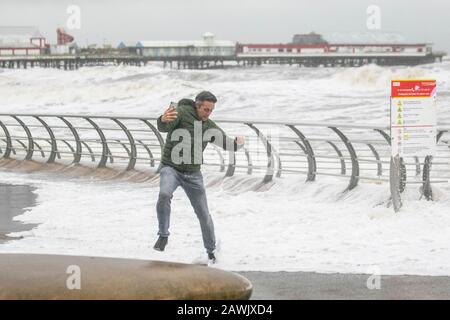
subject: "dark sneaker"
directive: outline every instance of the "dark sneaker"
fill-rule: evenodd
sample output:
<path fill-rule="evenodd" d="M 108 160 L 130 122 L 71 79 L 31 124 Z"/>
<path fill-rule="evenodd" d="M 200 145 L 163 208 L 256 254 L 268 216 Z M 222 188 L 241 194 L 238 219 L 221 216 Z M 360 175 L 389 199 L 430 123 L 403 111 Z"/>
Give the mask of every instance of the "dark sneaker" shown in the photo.
<path fill-rule="evenodd" d="M 164 251 L 166 244 L 167 246 L 168 241 L 168 237 L 159 236 L 159 237 L 155 244 L 153 248 L 158 251 Z"/>
<path fill-rule="evenodd" d="M 215 264 L 217 261 L 216 257 L 214 253 L 208 253 L 208 259 L 209 264 Z"/>

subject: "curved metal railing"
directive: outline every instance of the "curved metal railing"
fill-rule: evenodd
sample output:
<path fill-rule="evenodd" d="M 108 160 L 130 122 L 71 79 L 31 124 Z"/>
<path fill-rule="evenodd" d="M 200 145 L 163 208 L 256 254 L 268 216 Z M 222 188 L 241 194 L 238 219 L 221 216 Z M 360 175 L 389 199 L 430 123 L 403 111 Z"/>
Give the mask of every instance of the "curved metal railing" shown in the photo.
<path fill-rule="evenodd" d="M 236 152 L 227 152 L 210 143 L 204 154 L 204 169 L 223 171 L 226 178 L 238 173 L 253 175 L 260 175 L 263 184 L 288 175 L 304 175 L 306 181 L 314 181 L 319 176 L 330 176 L 348 179 L 348 184 L 344 191 L 353 190 L 361 181 L 379 183 L 392 181 L 389 168 L 391 164 L 389 127 L 385 126 L 281 121 L 247 120 L 223 120 L 215 120 L 230 135 L 244 135 L 247 141 L 244 148 Z M 156 169 L 160 160 L 165 137 L 156 129 L 156 118 L 139 117 L 79 115 L 11 114 L 0 114 L 0 153 L 3 159 L 13 158 L 51 163 L 57 162 L 89 165 L 93 163 L 98 167 L 112 167 L 125 170 L 138 170 Z M 432 159 L 404 158 L 400 164 L 401 170 L 400 192 L 408 184 L 422 184 L 425 192 L 432 183 L 444 183 L 449 179 L 450 140 L 447 135 L 450 129 L 450 125 L 440 125 L 438 129 L 437 143 L 437 155 Z M 432 195 L 424 193 L 427 198 Z"/>

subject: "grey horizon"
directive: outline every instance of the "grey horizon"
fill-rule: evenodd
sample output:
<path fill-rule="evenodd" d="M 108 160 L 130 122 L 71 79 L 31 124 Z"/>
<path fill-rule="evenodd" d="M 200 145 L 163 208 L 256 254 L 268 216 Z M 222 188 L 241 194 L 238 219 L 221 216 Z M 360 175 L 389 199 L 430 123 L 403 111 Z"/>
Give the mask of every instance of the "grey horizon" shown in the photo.
<path fill-rule="evenodd" d="M 88 1 L 84 0 L 43 0 L 37 1 L 25 0 L 19 1 L 3 0 L 0 5 L 0 26 L 37 26 L 50 43 L 56 43 L 56 28 L 65 26 L 69 16 L 67 9 L 69 5 L 78 5 L 81 10 L 81 30 L 66 30 L 74 36 L 77 43 L 81 46 L 94 43 L 101 45 L 107 43 L 115 47 L 121 42 L 132 44 L 142 40 L 198 40 L 204 32 L 213 32 L 218 39 L 236 41 L 246 43 L 285 43 L 290 42 L 294 34 L 314 32 L 325 34 L 339 33 L 344 34 L 373 32 L 367 29 L 366 23 L 368 16 L 366 10 L 369 5 L 379 5 L 381 12 L 381 30 L 373 31 L 377 33 L 396 33 L 402 35 L 409 42 L 419 42 L 434 43 L 433 49 L 450 52 L 450 40 L 445 30 L 449 30 L 448 14 L 450 10 L 450 3 L 438 0 L 421 1 L 353 0 L 334 1 L 270 0 L 265 1 L 247 0 L 214 1 L 194 0 L 189 1 L 175 0 L 155 1 L 133 0 L 128 1 L 116 0 L 109 1 L 105 0 Z"/>

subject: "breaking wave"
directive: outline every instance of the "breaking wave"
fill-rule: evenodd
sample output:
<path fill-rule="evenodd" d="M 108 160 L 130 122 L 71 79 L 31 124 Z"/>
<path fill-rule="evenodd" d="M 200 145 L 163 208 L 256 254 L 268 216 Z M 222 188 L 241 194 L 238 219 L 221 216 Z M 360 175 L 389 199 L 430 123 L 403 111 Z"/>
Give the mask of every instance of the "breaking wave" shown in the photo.
<path fill-rule="evenodd" d="M 35 68 L 24 70 L 2 70 L 0 78 L 0 106 L 4 113 L 24 113 L 28 112 L 78 114 L 106 114 L 140 116 L 158 116 L 169 102 L 186 97 L 192 97 L 201 90 L 210 89 L 220 98 L 214 116 L 231 118 L 286 119 L 287 114 L 291 120 L 322 121 L 335 119 L 345 114 L 346 118 L 353 121 L 364 121 L 366 113 L 362 114 L 360 107 L 368 108 L 375 113 L 380 122 L 386 121 L 388 116 L 389 92 L 390 80 L 394 78 L 436 78 L 438 82 L 438 96 L 442 105 L 450 103 L 450 60 L 441 63 L 412 67 L 382 67 L 374 65 L 368 65 L 357 68 L 301 68 L 294 66 L 265 65 L 260 67 L 205 70 L 181 70 L 164 68 L 159 64 L 150 64 L 144 67 L 120 66 L 87 67 L 74 71 Z"/>

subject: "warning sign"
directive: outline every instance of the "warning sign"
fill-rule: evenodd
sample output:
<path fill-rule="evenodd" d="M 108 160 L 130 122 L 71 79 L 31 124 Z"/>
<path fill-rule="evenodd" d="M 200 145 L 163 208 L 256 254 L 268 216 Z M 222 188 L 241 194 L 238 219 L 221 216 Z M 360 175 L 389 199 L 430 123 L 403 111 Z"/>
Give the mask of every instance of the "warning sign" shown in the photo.
<path fill-rule="evenodd" d="M 391 83 L 391 148 L 392 156 L 398 155 L 402 157 L 407 156 L 414 156 L 423 157 L 429 155 L 433 156 L 436 151 L 436 80 L 393 80 Z"/>

